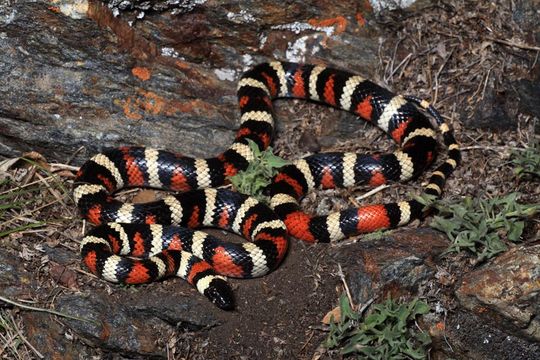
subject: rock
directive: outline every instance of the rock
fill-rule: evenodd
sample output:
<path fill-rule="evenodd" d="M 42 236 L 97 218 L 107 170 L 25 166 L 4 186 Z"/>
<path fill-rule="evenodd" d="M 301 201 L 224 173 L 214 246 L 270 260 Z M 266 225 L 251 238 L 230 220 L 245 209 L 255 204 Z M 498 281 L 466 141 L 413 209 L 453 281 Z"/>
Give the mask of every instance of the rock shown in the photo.
<path fill-rule="evenodd" d="M 68 360 L 87 359 L 92 358 L 93 353 L 92 349 L 81 345 L 80 343 L 73 341 L 73 333 L 68 329 L 59 321 L 51 321 L 51 315 L 37 312 L 22 312 L 21 315 L 24 321 L 25 335 L 32 345 L 43 355 L 45 359 L 63 359 Z"/>
<path fill-rule="evenodd" d="M 516 247 L 503 254 L 481 268 L 466 274 L 457 290 L 456 295 L 462 306 L 509 333 L 518 333 L 534 341 L 540 341 L 540 245 L 528 247 Z"/>
<path fill-rule="evenodd" d="M 82 321 L 66 319 L 66 323 L 82 341 L 92 346 L 111 351 L 153 356 L 160 355 L 159 334 L 168 335 L 167 325 L 154 318 L 145 316 L 142 320 L 136 313 L 126 312 L 121 305 L 128 304 L 126 299 L 119 304 L 109 300 L 103 301 L 103 295 L 96 292 L 83 297 L 79 295 L 73 296 L 63 296 L 57 300 L 57 308 L 61 312 L 88 320 Z"/>
<path fill-rule="evenodd" d="M 126 355 L 166 357 L 166 341 L 179 329 L 192 332 L 206 330 L 220 324 L 215 315 L 220 310 L 209 311 L 210 305 L 204 304 L 207 300 L 201 299 L 195 294 L 180 296 L 171 292 L 164 292 L 154 287 L 151 291 L 142 292 L 132 289 L 117 290 L 112 295 L 98 289 L 81 293 L 63 294 L 55 298 L 55 310 L 67 315 L 84 319 L 59 318 L 71 330 L 70 334 L 91 347 Z M 70 345 L 64 339 L 65 327 L 60 327 L 54 322 L 48 325 L 41 313 L 30 312 L 24 314 L 25 326 L 28 330 L 29 340 L 40 350 L 52 356 Z"/>
<path fill-rule="evenodd" d="M 365 241 L 347 246 L 332 248 L 332 259 L 343 266 L 346 279 L 353 297 L 357 303 L 365 303 L 369 300 L 385 294 L 391 294 L 393 298 L 408 293 L 414 293 L 422 283 L 433 277 L 436 270 L 432 260 L 440 255 L 449 245 L 442 234 L 428 228 L 410 230 L 403 230 L 397 231 L 379 240 Z"/>
<path fill-rule="evenodd" d="M 176 84 L 187 76 L 172 68 L 157 65 L 152 67 L 152 75 L 147 84 L 133 73 L 136 63 L 131 56 L 117 51 L 107 31 L 99 29 L 92 20 L 74 20 L 52 11 L 40 3 L 20 2 L 15 5 L 15 15 L 9 24 L 0 25 L 0 52 L 7 55 L 0 62 L 0 73 L 12 80 L 0 83 L 0 126 L 3 130 L 0 135 L 1 154 L 7 156 L 32 149 L 41 152 L 51 159 L 65 160 L 83 145 L 91 154 L 104 148 L 123 144 L 140 144 L 176 148 L 181 151 L 190 148 L 200 155 L 203 150 L 198 146 L 209 133 L 224 133 L 206 147 L 210 151 L 225 147 L 230 141 L 226 135 L 235 128 L 233 111 L 215 109 L 223 94 L 216 97 L 216 86 L 209 90 L 203 86 L 194 91 L 187 82 L 180 90 Z M 184 114 L 177 122 L 170 120 L 179 113 Z M 77 162 L 89 154 L 82 152 Z M 192 133 L 187 128 L 200 128 Z M 179 146 L 179 132 L 183 140 Z M 220 124 L 220 131 L 215 124 Z"/>
<path fill-rule="evenodd" d="M 391 0 L 371 0 L 370 2 L 373 7 L 375 11 L 389 10 L 400 9 L 404 9 L 412 5 L 417 1 L 415 0 L 403 0 L 399 1 Z"/>
<path fill-rule="evenodd" d="M 531 80 L 523 79 L 518 81 L 514 84 L 516 93 L 519 97 L 519 110 L 524 113 L 534 116 L 540 119 L 540 103 L 538 100 L 538 94 L 540 94 L 540 70 L 539 75 L 536 79 Z"/>
<path fill-rule="evenodd" d="M 0 251 L 0 294 L 12 300 L 30 298 L 32 294 L 32 287 L 36 285 L 32 274 L 24 269 L 23 264 L 18 257 L 13 256 L 6 251 Z"/>
<path fill-rule="evenodd" d="M 109 1 L 104 1 L 116 16 L 122 12 L 127 10 L 129 11 L 134 10 L 136 13 L 136 19 L 143 19 L 145 12 L 154 11 L 160 12 L 170 10 L 172 14 L 188 13 L 193 10 L 199 5 L 203 4 L 206 1 L 196 0 L 179 0 L 157 1 L 136 0 L 132 1 L 120 0 L 107 0 Z"/>
<path fill-rule="evenodd" d="M 501 130 L 514 129 L 517 127 L 517 120 L 509 115 L 506 104 L 507 100 L 507 95 L 505 91 L 499 91 L 492 87 L 487 86 L 483 99 L 476 105 L 476 108 L 472 117 L 464 120 L 465 127 L 473 128 Z"/>
<path fill-rule="evenodd" d="M 15 2 L 0 15 L 0 75 L 9 81 L 0 82 L 0 155 L 12 157 L 29 150 L 38 151 L 52 161 L 65 161 L 74 157 L 74 164 L 80 164 L 90 155 L 109 147 L 124 145 L 143 145 L 173 150 L 194 156 L 213 156 L 226 149 L 233 140 L 239 119 L 235 93 L 237 79 L 246 68 L 259 62 L 277 59 L 326 63 L 370 76 L 378 66 L 376 27 L 367 32 L 354 14 L 348 15 L 356 2 L 351 0 L 335 4 L 313 1 L 309 4 L 295 0 L 285 7 L 279 3 L 250 8 L 241 2 L 231 3 L 225 8 L 217 2 L 204 3 L 188 13 L 175 16 L 169 13 L 151 13 L 131 27 L 121 17 L 116 19 L 106 6 L 98 2 L 88 2 L 87 18 L 79 19 L 80 13 L 65 12 L 69 1 L 63 0 L 57 6 L 42 2 Z M 277 116 L 281 120 L 290 117 L 278 105 Z M 368 9 L 362 16 L 369 18 Z"/>
<path fill-rule="evenodd" d="M 537 360 L 540 349 L 539 344 L 525 340 L 511 333 L 506 333 L 491 324 L 485 322 L 481 315 L 477 315 L 459 309 L 449 312 L 444 321 L 432 326 L 430 332 L 433 342 L 432 358 L 437 360 L 450 359 L 470 359 L 481 360 L 504 359 Z"/>

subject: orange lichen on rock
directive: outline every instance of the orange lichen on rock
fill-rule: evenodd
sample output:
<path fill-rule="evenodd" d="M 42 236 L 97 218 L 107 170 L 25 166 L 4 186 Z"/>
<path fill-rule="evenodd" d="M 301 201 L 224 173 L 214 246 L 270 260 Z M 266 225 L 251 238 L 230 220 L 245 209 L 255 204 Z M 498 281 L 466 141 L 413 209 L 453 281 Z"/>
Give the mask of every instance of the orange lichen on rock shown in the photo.
<path fill-rule="evenodd" d="M 144 113 L 155 115 L 161 115 L 172 116 L 178 113 L 184 113 L 206 111 L 210 112 L 210 105 L 202 100 L 197 99 L 182 101 L 167 99 L 155 93 L 155 92 L 139 89 L 137 95 L 123 100 L 117 99 L 113 102 L 117 105 L 122 107 L 126 117 L 133 120 L 138 120 L 142 119 Z"/>
<path fill-rule="evenodd" d="M 132 70 L 132 74 L 138 78 L 143 81 L 149 80 L 151 76 L 151 72 L 148 68 L 144 67 L 134 67 Z"/>
<path fill-rule="evenodd" d="M 355 16 L 357 22 L 360 27 L 364 27 L 366 25 L 366 21 L 362 13 L 358 12 Z"/>
<path fill-rule="evenodd" d="M 125 115 L 128 118 L 132 120 L 138 120 L 142 119 L 142 115 L 137 112 L 137 110 L 134 105 L 131 97 L 124 101 L 117 99 L 114 100 L 114 104 L 122 107 Z"/>
<path fill-rule="evenodd" d="M 189 63 L 185 61 L 176 60 L 175 63 L 176 66 L 180 69 L 190 69 L 191 67 Z"/>
<path fill-rule="evenodd" d="M 345 31 L 347 24 L 347 20 L 342 16 L 338 16 L 334 18 L 322 19 L 323 20 L 314 19 L 309 19 L 308 22 L 310 25 L 318 27 L 326 27 L 330 26 L 335 27 L 335 33 L 338 34 L 342 33 Z"/>

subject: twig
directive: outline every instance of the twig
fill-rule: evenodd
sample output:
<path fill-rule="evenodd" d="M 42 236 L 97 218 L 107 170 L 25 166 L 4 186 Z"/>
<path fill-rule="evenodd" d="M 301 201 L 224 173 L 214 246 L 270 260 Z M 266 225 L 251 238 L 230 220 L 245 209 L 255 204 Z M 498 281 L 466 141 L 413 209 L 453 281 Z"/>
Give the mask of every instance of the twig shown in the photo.
<path fill-rule="evenodd" d="M 371 196 L 376 193 L 381 191 L 389 187 L 391 185 L 383 184 L 371 190 L 366 193 L 355 198 L 356 201 L 359 201 Z"/>
<path fill-rule="evenodd" d="M 391 72 L 388 78 L 389 79 L 391 79 L 398 70 L 406 63 L 410 60 L 413 54 L 411 53 L 409 53 L 396 67 L 391 69 Z"/>
<path fill-rule="evenodd" d="M 345 279 L 345 276 L 342 270 L 341 265 L 342 264 L 338 264 L 338 275 L 343 283 L 348 299 L 352 309 L 356 309 L 356 305 L 354 304 L 350 290 L 347 283 Z"/>
<path fill-rule="evenodd" d="M 6 334 L 6 336 L 2 335 L 2 333 L 0 333 L 0 340 L 2 340 L 3 344 L 2 348 L 0 348 L 0 355 L 2 355 L 7 348 L 11 353 L 12 353 L 15 358 L 21 359 L 21 357 L 17 350 L 17 349 L 14 345 L 14 343 L 16 339 L 16 338 L 11 332 Z"/>
<path fill-rule="evenodd" d="M 436 104 L 438 99 L 439 77 L 442 71 L 452 56 L 454 52 L 455 48 L 452 48 L 451 52 L 447 55 L 443 62 L 437 71 L 435 75 L 435 93 L 432 102 L 434 104 Z"/>
<path fill-rule="evenodd" d="M 80 167 L 66 164 L 58 163 L 49 163 L 50 169 L 51 167 L 51 172 L 59 171 L 60 170 L 64 170 L 75 171 L 79 170 Z"/>
<path fill-rule="evenodd" d="M 446 324 L 447 312 L 445 308 L 444 313 L 444 318 L 443 322 L 445 325 L 445 330 L 443 332 L 443 337 L 445 341 L 445 342 L 449 348 L 451 352 L 455 352 L 454 351 L 452 347 L 448 341 L 446 334 Z"/>
<path fill-rule="evenodd" d="M 491 73 L 491 68 L 489 68 L 487 73 L 485 77 L 485 81 L 484 78 L 482 81 L 477 87 L 475 91 L 471 97 L 468 99 L 471 99 L 476 98 L 477 94 L 481 91 L 482 88 L 482 92 L 484 92 L 488 82 L 490 71 Z M 483 99 L 483 94 L 482 97 Z"/>
<path fill-rule="evenodd" d="M 7 319 L 2 318 L 3 312 L 0 316 L 0 325 L 3 330 L 0 334 L 0 340 L 2 345 L 0 348 L 0 356 L 3 356 L 5 350 L 11 351 L 16 358 L 17 354 L 16 349 L 14 350 L 12 345 L 14 337 L 12 335 L 12 327 L 8 323 Z M 3 333 L 5 333 L 5 337 Z"/>
<path fill-rule="evenodd" d="M 485 93 L 488 83 L 490 73 L 492 69 L 493 68 L 489 68 L 486 77 L 482 91 L 481 99 L 484 99 Z"/>
<path fill-rule="evenodd" d="M 51 194 L 54 198 L 56 198 L 64 207 L 68 207 L 67 206 L 62 197 L 56 190 L 47 182 L 43 176 L 41 176 L 37 171 L 36 175 L 38 178 Z M 49 177 L 54 181 L 54 176 Z"/>
<path fill-rule="evenodd" d="M 513 47 L 516 47 L 522 49 L 536 51 L 540 51 L 540 47 L 528 45 L 529 44 L 522 44 L 514 42 L 509 40 L 492 38 L 493 37 L 487 37 L 486 39 L 490 41 Z"/>
<path fill-rule="evenodd" d="M 0 301 L 2 301 L 17 307 L 33 311 L 44 312 L 63 317 L 79 321 L 89 322 L 99 326 L 100 324 L 99 322 L 94 320 L 73 316 L 66 314 L 53 310 L 42 308 L 35 307 L 23 304 L 9 299 L 2 296 L 0 296 Z"/>
<path fill-rule="evenodd" d="M 81 146 L 71 154 L 71 155 L 67 160 L 66 164 L 72 163 L 71 162 L 77 155 L 79 153 L 85 149 L 85 147 L 83 146 Z"/>
<path fill-rule="evenodd" d="M 527 149 L 518 147 L 502 146 L 488 146 L 474 145 L 472 146 L 468 146 L 460 148 L 461 151 L 475 150 L 479 149 L 480 150 L 489 150 L 499 152 L 502 150 L 508 150 L 523 151 L 527 151 Z"/>
<path fill-rule="evenodd" d="M 358 311 L 359 314 L 363 314 L 368 307 L 374 302 L 374 298 L 372 298 L 366 301 L 366 302 Z"/>
<path fill-rule="evenodd" d="M 32 214 L 47 207 L 55 204 L 58 203 L 58 200 L 54 200 L 56 201 L 53 201 L 33 209 L 27 212 L 4 222 L 1 224 L 4 226 L 15 221 L 23 219 L 27 216 Z"/>
<path fill-rule="evenodd" d="M 14 187 L 2 192 L 0 192 L 0 195 L 4 195 L 8 193 L 19 191 L 27 187 L 40 183 L 42 183 L 42 179 L 40 179 L 32 182 L 21 185 L 19 185 L 16 187 Z M 47 176 L 49 177 L 42 178 L 45 180 L 49 180 L 52 176 Z M 36 191 L 38 190 L 37 188 Z"/>
<path fill-rule="evenodd" d="M 310 331 L 310 335 L 306 341 L 304 343 L 302 347 L 299 351 L 299 353 L 302 353 L 303 351 L 309 343 L 313 337 L 314 335 L 314 331 Z"/>

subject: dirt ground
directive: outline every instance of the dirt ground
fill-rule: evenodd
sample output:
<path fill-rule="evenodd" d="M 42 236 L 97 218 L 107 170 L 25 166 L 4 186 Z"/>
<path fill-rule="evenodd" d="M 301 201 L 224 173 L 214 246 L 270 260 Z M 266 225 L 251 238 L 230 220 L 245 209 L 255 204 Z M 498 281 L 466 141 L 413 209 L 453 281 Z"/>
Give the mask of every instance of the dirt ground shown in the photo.
<path fill-rule="evenodd" d="M 380 78 L 398 92 L 431 98 L 439 110 L 452 125 L 463 150 L 463 163 L 452 176 L 445 188 L 445 197 L 456 198 L 467 196 L 492 198 L 516 191 L 522 192 L 522 202 L 540 203 L 540 190 L 537 181 L 517 181 L 513 173 L 511 152 L 520 151 L 539 139 L 539 120 L 525 110 L 516 91 L 522 79 L 539 79 L 538 55 L 540 50 L 524 24 L 513 20 L 512 12 L 503 1 L 485 2 L 469 5 L 464 1 L 451 1 L 409 12 L 391 12 L 377 20 L 390 30 L 381 47 L 380 60 Z M 309 245 L 293 240 L 287 258 L 277 270 L 261 279 L 247 280 L 231 280 L 237 301 L 237 311 L 228 313 L 210 310 L 222 325 L 199 331 L 179 330 L 166 335 L 170 359 L 318 359 L 317 350 L 328 333 L 321 321 L 324 315 L 335 307 L 343 290 L 343 283 L 337 272 L 338 268 L 328 249 L 339 245 Z M 40 283 L 40 294 L 33 298 L 36 304 L 53 303 L 57 291 L 71 291 L 69 281 L 75 281 L 78 292 L 97 286 L 121 299 L 125 289 L 103 284 L 88 274 L 78 262 L 78 244 L 83 226 L 69 197 L 75 167 L 68 164 L 57 164 L 34 155 L 28 156 L 40 165 L 54 171 L 58 179 L 28 163 L 11 164 L 4 168 L 13 180 L 0 186 L 0 197 L 18 188 L 32 190 L 17 197 L 19 205 L 3 211 L 0 206 L 0 250 L 20 260 Z M 301 146 L 309 143 L 326 151 L 387 151 L 394 146 L 377 130 L 366 124 L 356 125 L 354 137 L 348 131 L 352 117 L 338 115 L 339 111 L 301 102 L 280 102 L 276 117 L 289 119 L 281 124 L 274 146 L 277 154 L 290 159 L 307 150 Z M 66 263 L 75 280 L 57 279 L 42 253 L 44 244 L 73 253 Z M 366 190 L 359 188 L 354 190 L 332 191 L 309 196 L 303 203 L 309 210 L 322 203 L 329 208 L 338 208 L 347 203 L 347 199 Z M 451 255 L 437 265 L 456 278 L 463 276 L 464 270 L 476 267 L 469 253 Z M 417 181 L 403 185 L 394 185 L 386 192 L 374 194 L 368 201 L 375 203 L 400 198 L 410 192 L 418 193 L 426 176 Z M 170 293 L 177 290 L 195 296 L 196 292 L 177 280 L 170 280 L 174 290 L 168 281 L 153 285 L 152 291 Z M 26 333 L 20 316 L 22 309 L 11 306 L 1 314 L 3 319 L 10 319 L 19 332 Z M 529 244 L 538 243 L 538 218 L 527 225 Z M 19 359 L 38 358 L 29 345 L 22 342 L 19 346 Z M 0 358 L 18 358 L 7 350 L 9 330 L 4 330 Z M 142 358 L 110 354 L 98 348 L 87 353 L 99 358 Z M 477 35 L 486 29 L 491 31 L 484 41 L 477 41 Z M 455 301 L 448 294 L 446 307 L 456 308 Z M 321 358 L 341 358 L 336 353 L 326 353 Z M 434 358 L 449 358 L 441 352 L 434 352 Z M 361 241 L 359 237 L 348 240 L 349 245 Z M 446 159 L 443 148 L 438 162 Z M 363 134 L 361 139 L 356 138 L 359 128 Z M 343 136 L 345 140 L 337 142 L 335 136 Z M 9 326 L 0 324 L 0 333 Z M 16 330 L 9 336 L 18 337 Z M 346 200 L 336 200 L 337 194 Z M 26 227 L 18 231 L 11 231 L 18 227 Z M 457 353 L 456 358 L 468 358 Z M 71 342 L 79 342 L 75 335 Z"/>

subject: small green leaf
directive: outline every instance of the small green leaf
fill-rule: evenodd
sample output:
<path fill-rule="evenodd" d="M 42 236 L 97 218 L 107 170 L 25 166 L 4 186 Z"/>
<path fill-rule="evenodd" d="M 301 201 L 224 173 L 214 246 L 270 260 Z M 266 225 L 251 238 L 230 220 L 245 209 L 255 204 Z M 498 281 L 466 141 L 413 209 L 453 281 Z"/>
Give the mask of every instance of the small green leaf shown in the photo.
<path fill-rule="evenodd" d="M 540 177 L 540 142 L 536 141 L 530 146 L 524 149 L 524 151 L 514 151 L 512 155 L 512 161 L 516 166 L 514 169 L 514 174 L 520 179 L 537 181 Z"/>
<path fill-rule="evenodd" d="M 342 347 L 340 353 L 344 355 L 356 355 L 362 359 L 424 359 L 427 355 L 427 347 L 431 342 L 429 335 L 417 331 L 416 327 L 409 326 L 416 316 L 428 312 L 429 308 L 426 303 L 415 299 L 408 303 L 400 304 L 389 298 L 385 302 L 373 305 L 370 314 L 359 320 L 359 314 L 351 309 L 347 297 L 343 296 L 339 298 L 342 311 L 342 315 L 352 311 L 351 317 L 355 317 L 359 321 L 348 320 L 342 317 L 339 324 L 330 327 L 330 332 L 324 344 L 328 348 Z"/>
<path fill-rule="evenodd" d="M 262 191 L 270 184 L 272 179 L 277 174 L 278 169 L 289 163 L 272 153 L 272 149 L 270 146 L 267 150 L 261 151 L 256 143 L 248 139 L 248 143 L 255 159 L 249 163 L 248 167 L 244 170 L 240 171 L 229 179 L 235 189 L 242 193 L 250 195 L 262 201 L 266 201 L 267 200 Z"/>
<path fill-rule="evenodd" d="M 525 225 L 526 224 L 522 221 L 518 221 L 511 223 L 510 230 L 507 235 L 509 240 L 513 242 L 516 242 L 520 240 L 521 235 L 523 232 Z"/>
<path fill-rule="evenodd" d="M 448 249 L 445 253 L 466 250 L 470 251 L 476 255 L 478 261 L 486 260 L 506 250 L 505 240 L 515 242 L 519 241 L 525 227 L 525 219 L 537 213 L 539 208 L 538 204 L 520 204 L 518 201 L 520 193 L 511 193 L 505 196 L 489 199 L 483 199 L 467 197 L 458 202 L 440 201 L 434 205 L 439 211 L 439 215 L 434 217 L 430 225 L 434 228 L 444 232 L 452 242 Z"/>

